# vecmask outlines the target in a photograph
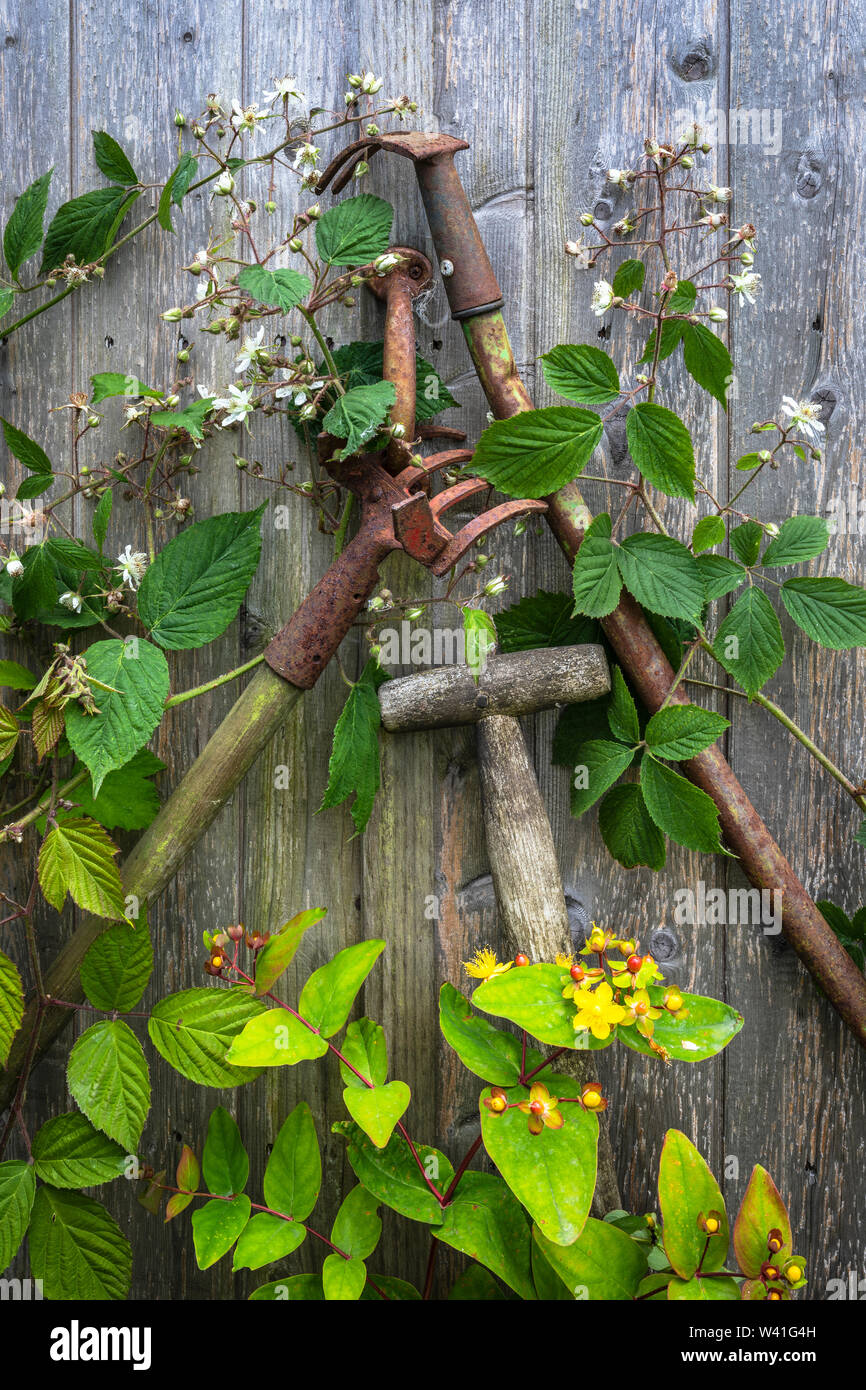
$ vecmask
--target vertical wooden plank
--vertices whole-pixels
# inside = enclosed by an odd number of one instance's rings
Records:
[[[646,3],[627,9],[606,3],[598,7],[545,0],[534,6],[534,166],[537,215],[534,273],[537,297],[533,357],[562,342],[601,342],[630,380],[646,334],[624,333],[619,315],[598,320],[588,308],[594,280],[611,276],[607,259],[594,271],[582,271],[561,252],[566,238],[580,239],[579,213],[590,209],[607,232],[631,208],[633,199],[606,181],[607,168],[631,166],[642,151],[644,136],[668,134],[673,112],[691,103],[697,90],[704,101],[714,102],[726,63],[725,33],[716,6],[705,0],[691,0],[674,10]],[[576,822],[568,816],[569,780],[565,769],[549,767],[549,750],[553,719],[546,715],[538,765],[561,852],[566,887],[573,897],[576,923],[589,918],[639,938],[659,959],[667,978],[688,989],[720,997],[723,990],[723,935],[720,928],[676,926],[673,920],[675,888],[694,888],[699,879],[724,884],[722,863],[671,846],[664,871],[624,871],[610,858],[599,837],[595,810]],[[680,1068],[669,1082],[660,1064],[613,1049],[599,1055],[599,1072],[611,1097],[610,1122],[625,1203],[640,1211],[651,1201],[662,1139],[667,1126],[682,1128],[716,1168],[722,1152],[721,1060]],[[718,410],[687,383],[681,365],[663,377],[661,399],[684,418],[693,436],[703,475],[715,481],[719,465]],[[606,428],[604,463],[611,478],[632,477],[621,418],[615,417]],[[569,575],[561,557],[548,542],[539,551],[538,587],[569,589]],[[621,489],[586,482],[584,492],[593,511],[619,512]],[[681,503],[664,509],[674,533],[688,540],[696,512],[684,523]],[[647,268],[646,301],[662,276],[657,266]],[[539,384],[536,403],[551,404],[555,398]],[[676,263],[683,277],[689,264]]]
[[[175,107],[193,115],[211,90],[230,95],[240,90],[240,42],[243,7],[240,0],[163,7],[153,0],[132,10],[98,0],[77,0],[73,7],[74,77],[74,158],[77,191],[101,183],[91,153],[91,129],[106,129],[120,141],[144,180],[164,181],[176,160]],[[191,297],[192,279],[180,268],[229,218],[223,199],[212,200],[204,193],[192,195],[175,219],[176,237],[152,227],[115,258],[100,292],[81,299],[76,384],[85,390],[92,371],[130,371],[161,384],[171,378],[179,339],[177,326],[161,323],[159,312]],[[236,801],[220,815],[150,916],[157,964],[149,994],[155,1000],[179,989],[204,984],[202,929],[226,924],[238,916],[237,846],[239,827]],[[168,1267],[174,1289],[191,1298],[231,1296],[231,1275],[227,1261],[202,1274],[195,1265],[189,1223],[176,1222],[155,1235],[153,1221],[118,1184],[110,1203],[131,1235],[135,1252],[133,1297],[164,1297]],[[202,1147],[208,1114],[221,1099],[231,1107],[234,1100],[191,1085],[155,1056],[151,1068],[155,1095],[141,1154],[157,1170],[174,1171],[182,1142]],[[161,727],[155,749],[168,765],[160,783],[164,791],[177,783],[237,696],[236,688],[229,686],[171,712]],[[240,497],[229,436],[207,446],[201,473],[190,479],[189,492],[198,519],[238,507]],[[247,654],[237,622],[222,638],[196,652],[171,654],[172,688],[187,689],[234,667]],[[229,382],[233,372],[231,346],[201,334],[195,320],[186,331],[193,347],[190,364],[195,380],[209,387]],[[145,549],[140,517],[118,499],[111,530],[115,543]],[[124,447],[118,405],[106,407],[97,450]],[[132,215],[139,220],[155,205],[155,195],[143,196]],[[179,529],[173,523],[159,527],[157,545],[165,544]],[[78,525],[89,530],[89,504],[84,502]],[[223,43],[225,34],[237,34],[238,44]]]
[[[6,136],[3,180],[0,186],[4,227],[16,199],[32,181],[54,167],[46,224],[58,205],[70,195],[70,144],[67,96],[70,64],[68,6],[58,0],[40,6],[36,14],[29,5],[5,0],[0,11],[0,104]],[[73,320],[68,302],[0,342],[0,414],[41,442],[52,459],[61,460],[70,445],[69,412],[50,410],[64,401],[71,389],[74,333]],[[66,1050],[61,1048],[49,1055],[31,1079],[24,1119],[31,1135],[48,1116],[64,1109]],[[32,830],[24,842],[27,857],[11,842],[0,847],[0,868],[4,891],[20,902],[26,901],[32,879],[36,834]],[[33,917],[42,962],[53,957],[69,930],[69,920],[40,903]],[[23,930],[17,923],[0,932],[0,947],[19,964],[28,991],[33,984]],[[4,655],[32,665],[48,653],[58,630],[44,629],[37,647],[3,638]],[[12,499],[24,472],[4,448],[0,474]],[[11,806],[25,795],[24,785],[6,778],[2,785],[2,801]],[[39,259],[27,263],[20,275],[25,284],[38,279]],[[14,1134],[7,1156],[23,1157],[27,1154],[19,1133]],[[18,1256],[13,1272],[25,1276],[29,1273],[25,1252]],[[35,754],[28,755],[28,772],[37,771]],[[7,548],[15,542],[6,532],[2,538]],[[14,308],[7,318],[10,323],[20,315]],[[32,307],[26,299],[21,313]]]
[[[735,364],[742,384],[731,413],[733,458],[748,448],[750,422],[777,414],[783,394],[824,402],[825,443],[822,463],[787,461],[778,472],[762,476],[748,505],[763,519],[778,521],[795,512],[838,516],[841,528],[814,569],[862,583],[866,553],[859,502],[866,477],[854,419],[865,354],[853,287],[863,279],[863,248],[849,230],[864,217],[862,126],[848,116],[863,99],[863,70],[857,52],[863,25],[862,4],[837,12],[813,3],[794,15],[780,6],[734,7],[731,30],[732,88],[728,153],[736,223],[753,220],[759,231],[760,300],[753,310],[744,305],[734,317]],[[864,1057],[785,943],[744,929],[729,931],[727,969],[733,999],[746,1015],[745,1066],[728,1072],[729,1147],[740,1163],[740,1190],[756,1160],[780,1175],[800,1247],[808,1254],[812,1297],[827,1297],[827,1281],[864,1269],[864,1235],[857,1205],[864,1159]],[[860,815],[833,781],[771,720],[755,707],[738,713],[731,755],[747,786],[756,783],[756,802],[809,890],[854,912],[866,898],[863,851],[852,842]],[[856,654],[823,652],[782,618],[789,657],[766,691],[857,781],[862,771],[863,662]]]

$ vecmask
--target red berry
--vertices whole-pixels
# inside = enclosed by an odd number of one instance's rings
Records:
[[[585,977],[585,972],[582,966],[576,963],[570,968],[570,976],[577,984],[583,981]]]
[[[522,953],[518,953],[514,959],[514,966],[526,966],[530,964],[528,956]]]
[[[631,954],[626,961],[626,967],[629,972],[635,974],[639,971],[643,962],[643,958],[635,954]]]
[[[530,1102],[530,1110],[532,1114],[539,1115],[543,1113],[543,1104],[539,1101]]]

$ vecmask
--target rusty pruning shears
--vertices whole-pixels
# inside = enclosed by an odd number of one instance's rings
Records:
[[[392,438],[385,451],[340,457],[341,440],[324,433],[317,439],[320,464],[336,482],[360,499],[361,513],[359,530],[264,653],[271,669],[303,690],[313,686],[379,581],[379,565],[390,552],[401,549],[438,577],[445,575],[481,537],[506,520],[547,510],[545,501],[513,500],[485,509],[453,535],[440,520],[448,510],[491,487],[484,479],[466,477],[431,497],[432,479],[443,470],[471,462],[472,450],[454,447],[419,460],[414,446],[416,398],[415,339],[412,302],[432,284],[432,267],[426,257],[411,248],[393,247],[399,263],[384,276],[371,281],[368,288],[386,303],[382,376],[395,386],[396,399],[390,413],[391,424],[403,426],[403,439]],[[424,169],[451,175],[464,201],[465,196],[451,161],[455,149],[468,148],[465,142],[446,137],[411,133],[360,141],[342,151],[321,177],[322,189],[345,162],[352,168],[359,152],[388,148],[425,162]],[[467,315],[499,306],[502,298],[476,229],[479,269],[494,298],[476,308],[464,305]],[[466,439],[458,430],[427,428],[424,436]],[[348,176],[345,172],[334,183],[337,192]],[[447,256],[440,255],[440,269],[448,271]],[[445,155],[442,166],[432,156]]]

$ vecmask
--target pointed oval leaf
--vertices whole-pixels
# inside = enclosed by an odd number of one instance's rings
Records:
[[[266,1204],[298,1221],[304,1221],[311,1213],[318,1198],[322,1175],[320,1151],[313,1116],[308,1104],[300,1102],[284,1122],[276,1138],[264,1175],[264,1192]]]
[[[243,989],[226,989],[214,987],[193,989],[177,993],[162,1000],[152,1010],[148,1026],[149,1036],[160,1055],[184,1076],[200,1085],[228,1087],[244,1083],[260,1074],[260,1068],[235,1066],[226,1061],[226,1054],[234,1038],[240,1034],[251,1019],[265,1012],[265,1007]]]
[[[114,1220],[101,1204],[77,1192],[59,1190],[47,1185],[39,1188],[34,1202],[30,1233],[31,1266],[34,1277],[42,1280],[44,1296],[49,1299],[66,1301],[125,1300],[130,1288],[132,1255],[130,1244]]]
[[[634,1299],[647,1267],[646,1254],[640,1245],[623,1232],[607,1222],[589,1218],[578,1237],[572,1244],[565,1246],[550,1239],[536,1226],[533,1231],[533,1241],[544,1259],[571,1293],[573,1299],[597,1301],[626,1301]]]
[[[442,1207],[423,1176],[404,1138],[396,1133],[384,1149],[378,1149],[355,1122],[338,1122],[333,1128],[335,1133],[342,1134],[348,1141],[347,1157],[358,1181],[381,1202],[410,1219],[435,1224],[442,1222]],[[454,1175],[453,1167],[443,1153],[428,1146],[416,1144],[415,1148],[429,1179],[440,1193],[444,1194]]]
[[[112,639],[94,643],[86,650],[87,674],[110,689],[93,688],[99,713],[87,714],[76,702],[66,706],[66,733],[73,750],[90,771],[94,794],[98,793],[107,773],[126,764],[150,738],[163,716],[170,680],[166,658],[158,648],[142,638],[129,642]]]
[[[232,1272],[245,1268],[253,1270],[277,1262],[295,1251],[305,1241],[306,1227],[299,1222],[284,1219],[269,1213],[257,1213],[250,1218],[239,1237],[233,1259]]]
[[[82,962],[80,973],[81,983],[87,998],[94,1007],[108,1011],[128,1012],[136,1007],[149,981],[153,968],[153,949],[146,920],[142,914],[135,926],[127,922],[117,923],[99,936],[89,948]]]
[[[340,1206],[331,1233],[331,1239],[340,1250],[353,1257],[365,1260],[377,1246],[382,1231],[382,1222],[378,1215],[379,1201],[362,1185],[358,1185],[351,1190]]]
[[[587,404],[603,404],[614,400],[621,394],[617,369],[607,353],[596,347],[585,345],[560,345],[541,357],[543,375],[549,387],[559,395],[576,402]]]
[[[290,1065],[324,1056],[328,1049],[327,1043],[317,1030],[310,1028],[288,1011],[277,1008],[264,1012],[249,1020],[239,1034],[232,1039],[225,1056],[227,1063],[238,1068],[255,1068]]]
[[[662,1009],[662,1017],[654,1023],[653,1042],[675,1060],[689,1062],[699,1062],[716,1055],[739,1033],[744,1023],[743,1015],[721,1000],[683,992],[683,1008],[680,1013],[670,1014],[664,1007],[665,987],[650,986],[648,992],[653,1006]],[[658,1056],[648,1041],[635,1027],[620,1025],[617,1030],[617,1039],[633,1050],[648,1056]]]
[[[67,1081],[71,1095],[92,1124],[126,1147],[128,1154],[135,1154],[150,1105],[150,1085],[148,1068],[140,1043],[126,1023],[120,1020],[105,1020],[90,1027],[75,1043],[70,1053],[67,1070]]]
[[[433,1229],[434,1237],[478,1261],[501,1279],[523,1299],[530,1301],[536,1298],[531,1271],[531,1236],[526,1214],[504,1180],[495,1174],[468,1172],[463,1175],[450,1204],[445,1208],[443,1224]]]
[[[233,1196],[243,1191],[249,1175],[249,1158],[243,1145],[238,1127],[234,1119],[224,1107],[218,1107],[211,1113],[201,1167],[208,1190],[214,1195]]]
[[[204,1270],[212,1266],[230,1250],[242,1233],[250,1217],[251,1205],[250,1198],[243,1194],[234,1197],[228,1201],[214,1199],[195,1211],[191,1219],[196,1260],[199,1268]]]
[[[728,1253],[729,1229],[723,1196],[716,1181],[700,1153],[682,1132],[672,1128],[666,1134],[659,1167],[659,1198],[663,1222],[663,1238],[665,1251],[672,1267],[682,1280],[691,1280],[698,1268],[705,1272],[719,1271],[724,1265]],[[709,1237],[698,1223],[701,1216],[706,1217],[713,1210],[720,1220],[720,1231]]]
[[[302,989],[297,1010],[325,1038],[330,1037],[344,1026],[357,994],[379,956],[385,948],[384,940],[370,939],[346,948],[312,974]]]
[[[792,1240],[790,1222],[786,1207],[769,1173],[760,1165],[755,1165],[734,1226],[734,1248],[741,1271],[749,1278],[758,1278],[763,1263],[770,1257],[767,1242],[770,1231],[776,1229],[782,1233],[783,1247],[774,1257],[783,1262],[792,1252]]]

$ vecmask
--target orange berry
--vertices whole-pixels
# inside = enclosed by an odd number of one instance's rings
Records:
[[[570,976],[577,984],[583,981],[586,973],[582,966],[575,964],[570,968]]]
[[[529,965],[529,957],[522,953],[517,953],[514,959],[514,966],[525,966]]]
[[[643,962],[641,957],[635,954],[631,954],[626,961],[626,967],[629,972],[635,974],[639,971]]]

